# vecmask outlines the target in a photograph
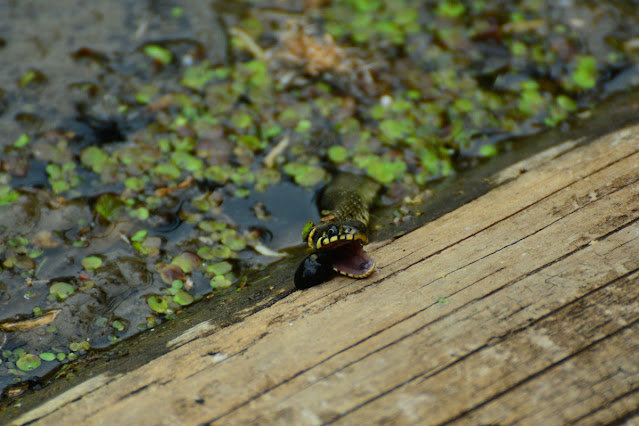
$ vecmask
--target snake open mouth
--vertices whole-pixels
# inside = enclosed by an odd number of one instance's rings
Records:
[[[312,253],[302,261],[295,272],[294,281],[296,288],[305,289],[322,283],[329,280],[337,273],[353,278],[366,278],[374,271],[375,263],[363,249],[363,245],[368,244],[368,225],[370,217],[369,208],[381,185],[365,177],[348,173],[339,173],[322,192],[318,203],[321,219],[319,223],[308,222],[302,231],[303,239]]]
[[[336,248],[331,250],[332,253],[333,269],[341,274],[354,278],[364,278],[369,276],[373,271],[375,267],[375,262],[365,251],[362,246],[360,239],[355,241],[351,241],[341,244]]]

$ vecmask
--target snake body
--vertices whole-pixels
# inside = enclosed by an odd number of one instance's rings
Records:
[[[362,245],[368,244],[368,225],[370,217],[369,208],[381,185],[363,176],[343,173],[335,177],[322,193],[318,202],[322,218],[319,224],[313,225],[304,238],[310,248],[313,252],[302,261],[295,274],[295,284],[297,288],[308,288],[326,281],[337,273],[354,278],[365,278],[373,272],[375,263],[362,249]]]

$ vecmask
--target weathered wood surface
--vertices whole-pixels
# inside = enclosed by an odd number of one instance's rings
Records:
[[[205,323],[169,353],[126,375],[96,377],[19,418],[17,423],[36,420],[37,424],[237,424],[252,423],[319,424],[323,423],[362,424],[504,423],[555,424],[574,422],[592,424],[616,421],[638,422],[639,407],[639,125],[599,139],[584,146],[569,142],[545,154],[544,160],[515,165],[500,175],[504,182],[484,196],[399,239],[368,246],[379,267],[369,279],[358,281],[341,278],[303,292],[298,292],[236,324],[191,341],[192,337],[209,328]]]

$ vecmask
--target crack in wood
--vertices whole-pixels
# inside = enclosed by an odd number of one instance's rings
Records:
[[[409,265],[409,267],[433,256],[439,254],[496,226],[534,207],[576,184],[584,180],[588,179],[601,172],[631,157],[639,154],[639,149],[621,157],[603,167],[599,168],[564,185],[558,188],[529,204],[509,214],[474,232],[463,238],[456,240],[442,248],[434,252],[421,260]],[[402,257],[386,265],[386,267],[390,266],[419,252],[417,249],[416,251],[408,252]],[[607,196],[624,188],[626,186],[618,186],[614,185],[614,191],[604,194]],[[639,177],[632,175],[627,186],[638,181]],[[559,220],[563,218],[585,206],[584,205],[563,216]],[[405,236],[400,236],[399,239]]]
[[[639,317],[624,327],[623,326],[617,330],[601,338],[596,340],[561,359],[534,373],[530,375],[500,392],[497,393],[489,398],[457,415],[448,419],[440,424],[444,425],[450,424],[460,420],[464,417],[471,413],[520,387],[529,382],[577,356],[593,348],[606,340],[611,338],[639,324]]]
[[[606,408],[606,406],[610,406],[629,397],[637,395],[637,399],[639,402],[639,385],[633,387],[629,390],[617,396],[609,401],[606,405],[602,405],[598,406],[586,413],[574,419],[572,423],[577,424],[584,421],[589,417],[591,417],[600,412]],[[610,422],[610,424],[619,424],[623,423],[622,419],[627,419],[636,415],[639,414],[639,404],[636,403],[632,404],[637,406],[637,408],[629,410],[628,412]]]
[[[280,382],[266,389],[210,420],[209,424],[218,421],[255,400],[276,389],[333,358],[388,330],[438,304],[433,303],[420,310],[352,344],[314,364],[302,370]],[[340,371],[353,365],[418,333],[449,316],[454,314],[484,298],[475,299],[432,321],[424,324],[410,333],[404,335],[346,364],[321,378],[311,382],[301,389],[307,388],[318,382],[327,378]],[[638,271],[637,268],[581,296],[566,304],[556,308],[518,329],[511,330],[496,338],[501,342],[507,337],[522,332],[549,317],[591,295]],[[421,373],[371,399],[373,401],[402,386],[419,378],[431,377],[464,360],[483,349],[496,344],[493,337],[493,342],[479,347],[440,369],[434,370],[431,374]],[[523,279],[529,275],[525,275],[505,284],[500,290]],[[332,422],[356,409],[356,408],[340,415],[327,423]],[[587,247],[585,246],[569,253],[570,255]],[[549,266],[557,262],[552,261],[543,267]]]
[[[553,310],[529,323],[522,327],[507,332],[496,339],[491,339],[500,341],[483,345],[471,351],[448,364],[432,371],[427,371],[416,374],[404,381],[378,394],[325,422],[325,424],[330,424],[395,391],[402,387],[419,379],[425,380],[443,372],[466,360],[472,356],[491,346],[493,346],[504,341],[508,338],[512,336],[523,332],[586,298],[590,297],[606,288],[639,272],[639,267],[591,291],[572,301]],[[516,388],[528,382],[541,374],[579,354],[599,343],[639,323],[639,317],[632,322],[605,336],[592,342],[584,347],[539,371],[529,376],[486,400],[443,422],[443,424],[450,424],[460,419],[473,411],[506,394]],[[358,362],[365,357],[363,357],[357,360]]]

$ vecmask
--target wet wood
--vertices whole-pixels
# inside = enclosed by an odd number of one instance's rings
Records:
[[[508,423],[557,424],[580,422],[588,424],[639,420],[639,126],[634,126],[585,144],[575,140],[510,168],[495,179],[501,184],[484,196],[396,240],[369,245],[369,251],[378,262],[378,269],[368,280],[337,279],[307,291],[297,292],[225,329],[199,324],[183,339],[174,340],[171,352],[125,375],[96,377],[21,416],[16,423],[57,424],[241,424],[248,423],[323,424]]]

